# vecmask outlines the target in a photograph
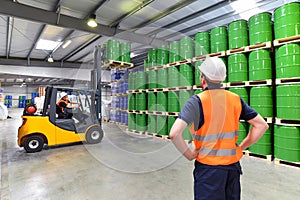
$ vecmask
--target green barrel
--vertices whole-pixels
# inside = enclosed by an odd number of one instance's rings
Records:
[[[269,124],[269,128],[257,142],[248,148],[250,152],[261,155],[272,155],[272,131],[273,125],[271,124]],[[251,126],[250,127],[251,129]]]
[[[192,38],[188,37],[185,37],[180,39],[180,55],[181,59],[189,59],[194,57],[194,42]]]
[[[194,83],[194,67],[189,64],[181,64],[179,68],[180,74],[179,81],[179,85],[182,86],[192,86]]]
[[[174,63],[172,62],[180,61],[181,57],[180,59],[180,42],[176,41],[172,41],[174,42],[170,42],[169,49],[169,63]]]
[[[136,83],[135,85],[137,89],[147,89],[147,73],[145,72],[137,72],[135,76],[137,77],[135,77],[136,79]]]
[[[165,116],[157,115],[157,134],[160,135],[168,135],[168,121],[167,116]]]
[[[277,117],[279,118],[291,120],[300,120],[300,87],[299,83],[294,85],[281,85],[276,87],[276,101]]]
[[[177,117],[172,116],[168,116],[168,136],[170,133],[170,131]]]
[[[178,92],[173,91],[169,91],[171,92],[168,92],[168,112],[178,112],[180,111],[179,106],[179,99]]]
[[[107,59],[110,60],[120,60],[120,42],[116,40],[108,40],[107,45]]]
[[[271,41],[273,40],[272,23],[272,15],[271,13],[263,12],[265,13],[260,13],[255,15],[251,17],[250,18],[248,22],[249,34],[249,44],[252,45],[253,45],[266,42]]]
[[[148,115],[148,130],[146,130],[150,133],[156,133],[156,127],[157,121],[156,119],[158,118],[154,115]]]
[[[275,125],[274,128],[274,156],[279,159],[292,162],[300,162],[300,127],[289,126],[285,126]]]
[[[195,75],[194,79],[195,85],[200,85],[200,73],[199,66],[204,62],[202,61],[196,61],[195,64],[195,70],[194,68],[195,72],[194,75]]]
[[[210,43],[209,32],[198,32],[195,36],[195,56],[198,56],[205,55],[210,53]]]
[[[168,85],[167,83],[168,87],[175,87],[179,86],[179,81],[180,73],[177,66],[174,66],[167,68],[168,76]]]
[[[276,49],[275,53],[276,67],[276,78],[283,78],[300,77],[300,45],[298,44],[286,44]]]
[[[252,51],[249,55],[248,64],[249,62],[249,80],[261,80],[272,79],[272,64],[270,50],[255,50],[257,51]]]
[[[229,49],[233,49],[242,47],[247,46],[248,46],[248,30],[247,21],[245,20],[238,20],[231,22],[228,26],[228,43]]]
[[[130,61],[130,54],[131,48],[130,43],[121,43],[120,45],[121,61],[130,63],[131,59]]]
[[[169,50],[166,46],[162,46],[158,48],[157,51],[157,65],[164,65],[168,63],[169,61]]]
[[[261,116],[266,117],[273,117],[273,104],[272,91],[272,87],[266,86],[263,86],[259,87],[252,87],[250,90],[250,106],[258,112]]]
[[[241,143],[246,137],[248,133],[248,123],[244,122],[240,122],[239,125],[238,137],[237,144],[239,144],[240,146]]]
[[[131,90],[135,90],[136,89],[135,82],[136,81],[135,78],[135,73],[130,73],[128,77],[128,83],[129,81],[128,89]]]
[[[5,99],[5,104],[9,104],[9,99]]]
[[[157,72],[156,70],[152,70],[148,72],[148,87],[149,89],[156,88],[157,88]]]
[[[23,98],[26,96],[19,96],[19,100],[25,100],[27,98]]]
[[[128,115],[128,129],[131,130],[136,130],[136,114],[130,113]]]
[[[148,92],[148,110],[151,111],[156,111],[156,106],[157,102],[156,93],[152,92]]]
[[[242,53],[238,53],[240,54],[233,54],[228,57],[228,82],[234,82],[247,81],[248,79],[248,64],[246,55]]]
[[[131,93],[129,93],[128,96],[128,110],[136,110],[136,101],[135,94]]]
[[[147,110],[147,94],[145,93],[136,93],[136,110]]]
[[[274,27],[275,39],[278,39],[292,36],[299,35],[300,31],[300,3],[298,2],[293,2],[284,5],[278,8],[274,11]]]
[[[136,130],[139,131],[143,132],[147,130],[147,115],[145,114],[136,114]]]
[[[167,95],[167,93],[165,92],[157,92],[156,97],[157,95],[157,105],[156,107],[157,111],[166,112],[168,108]]]
[[[249,97],[248,93],[247,88],[241,87],[237,87],[235,88],[229,88],[229,91],[234,93],[238,95],[248,104],[249,104]]]
[[[162,69],[158,69],[157,72],[157,87],[160,88],[167,88],[168,84],[168,80],[167,69],[163,68]]]
[[[179,102],[180,110],[181,110],[187,101],[192,95],[193,94],[192,91],[190,91],[180,90],[179,93]]]
[[[150,68],[156,66],[157,66],[157,50],[155,49],[152,49],[148,50],[148,65]]]
[[[216,27],[210,30],[210,49],[211,53],[219,52],[224,51],[226,51],[228,48],[227,34],[227,30],[225,26],[218,26],[220,27]]]

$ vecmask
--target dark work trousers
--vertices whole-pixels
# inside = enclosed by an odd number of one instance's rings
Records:
[[[242,172],[241,169],[240,164],[238,163],[228,166],[213,166],[205,165],[195,161],[195,168],[193,173],[194,177],[194,199],[197,200],[240,200],[240,190],[241,192],[240,183],[240,176]]]

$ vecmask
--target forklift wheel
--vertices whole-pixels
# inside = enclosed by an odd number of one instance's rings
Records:
[[[38,135],[31,135],[33,136],[29,136],[25,139],[24,144],[24,149],[27,151],[25,152],[32,153],[41,151],[44,145],[44,141],[42,137]]]
[[[87,143],[91,144],[95,144],[101,142],[101,141],[103,137],[103,132],[101,128],[102,127],[95,126],[93,127],[92,127],[87,131],[86,135],[86,139]]]

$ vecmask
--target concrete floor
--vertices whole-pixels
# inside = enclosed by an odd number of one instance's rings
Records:
[[[123,127],[109,124],[104,125],[105,136],[102,143],[94,145],[74,145],[45,149],[41,152],[30,154],[25,153],[24,149],[18,147],[16,141],[17,129],[21,122],[22,109],[13,109],[9,111],[12,119],[0,121],[1,185],[1,200],[28,200],[52,199],[69,200],[92,200],[96,199],[107,200],[163,200],[167,199],[176,200],[186,200],[193,199],[193,179],[192,175],[193,163],[182,158],[170,142],[159,139],[127,134],[122,131]],[[241,179],[242,183],[242,200],[283,200],[292,200],[299,199],[300,191],[300,169],[276,164],[260,159],[245,156],[241,161],[244,173]]]

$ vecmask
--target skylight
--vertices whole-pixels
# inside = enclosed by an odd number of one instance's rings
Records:
[[[36,49],[47,50],[51,51],[55,49],[57,47],[63,43],[59,41],[54,41],[42,39],[41,39],[37,42]]]

